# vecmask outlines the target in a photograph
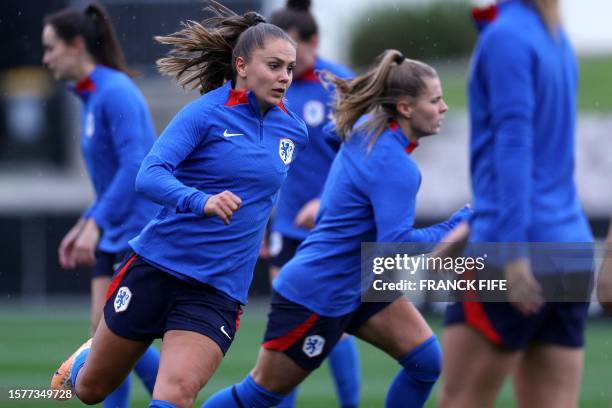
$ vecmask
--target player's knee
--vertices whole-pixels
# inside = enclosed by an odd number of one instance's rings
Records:
[[[441,373],[442,357],[442,353],[440,345],[436,337],[433,336],[417,347],[410,353],[400,360],[400,363],[404,368],[407,374],[412,378],[420,382],[433,383],[437,381]]]
[[[440,391],[437,398],[438,408],[448,408],[451,406],[450,403],[451,400],[449,395],[446,394],[444,390],[440,390]]]
[[[453,406],[453,401],[456,401],[456,393],[453,392],[452,388],[449,387],[447,383],[443,383],[440,389],[437,397],[438,407],[441,408],[449,408]]]
[[[160,384],[156,383],[155,393],[163,400],[173,401],[177,406],[184,407],[192,407],[196,397],[202,386],[199,382],[184,376],[177,376],[168,379]]]
[[[252,377],[255,383],[262,387],[271,392],[278,393],[285,391],[282,386],[279,382],[275,380],[274,376],[267,375],[265,371],[260,369],[256,366],[251,373],[251,377]]]
[[[99,403],[103,401],[112,391],[104,388],[100,384],[93,381],[89,382],[85,381],[78,381],[75,391],[79,398],[84,404],[89,405],[94,405]]]
[[[272,372],[267,372],[256,366],[250,374],[256,384],[257,384],[266,390],[272,393],[287,394],[293,390],[300,382],[300,380],[289,375],[283,377],[283,376],[276,375]]]

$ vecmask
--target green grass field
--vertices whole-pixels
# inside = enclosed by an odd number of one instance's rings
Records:
[[[612,70],[612,56],[599,56],[597,57],[584,57],[579,59],[580,75],[580,85],[578,99],[578,103],[580,111],[612,113],[612,82],[609,77]],[[466,109],[466,86],[468,66],[468,60],[442,63],[431,62],[440,73],[445,99],[451,109]]]
[[[54,368],[86,338],[88,327],[87,304],[58,305],[54,304],[45,309],[5,305],[0,306],[0,407],[10,408],[60,406],[73,407],[82,405],[75,400],[62,404],[44,400],[8,400],[8,389],[45,389]],[[612,407],[612,321],[596,320],[589,321],[587,335],[586,362],[580,407]],[[251,369],[255,359],[265,322],[266,304],[254,304],[247,308],[236,340],[220,368],[207,386],[200,394],[197,406],[212,392],[239,380]],[[387,387],[398,368],[395,362],[379,351],[360,341],[362,376],[362,407],[382,407]],[[333,388],[327,367],[323,366],[302,385],[298,399],[298,407],[337,407]],[[148,407],[148,396],[138,380],[133,380],[132,407]],[[508,384],[504,389],[498,407],[515,407]],[[440,333],[440,317],[430,318],[430,324]],[[433,397],[427,406],[434,407]]]

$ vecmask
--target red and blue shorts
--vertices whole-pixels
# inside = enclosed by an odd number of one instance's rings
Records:
[[[156,338],[161,338],[168,330],[184,330],[199,333],[210,338],[217,343],[224,354],[228,351],[238,329],[242,310],[241,305],[213,287],[200,282],[183,280],[148,263],[136,254],[131,254],[110,283],[107,293],[104,314],[106,324],[112,332],[121,337],[137,341],[151,341]]]
[[[505,350],[514,351],[525,349],[531,342],[549,343],[568,347],[579,348],[583,347],[585,324],[589,302],[546,302],[539,311],[532,315],[526,316],[522,314],[509,303],[505,302],[489,302],[467,301],[453,303],[447,307],[444,324],[447,326],[461,323],[466,324],[479,333],[491,343]]]
[[[303,306],[285,298],[277,292],[273,291],[270,310],[262,347],[269,350],[283,352],[297,364],[307,371],[312,371],[319,367],[344,333],[354,334],[357,329],[373,316],[393,302],[373,302],[361,303],[359,307],[350,313],[337,317],[330,317],[322,316]]]

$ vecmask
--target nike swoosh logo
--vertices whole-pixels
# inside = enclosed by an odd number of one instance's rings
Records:
[[[232,340],[231,336],[226,332],[225,327],[224,325],[220,327],[221,332],[230,340]]]
[[[227,138],[231,137],[245,135],[241,133],[228,133],[228,131],[229,130],[225,129],[223,136]]]

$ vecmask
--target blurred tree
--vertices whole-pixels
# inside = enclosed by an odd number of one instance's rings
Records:
[[[400,50],[409,58],[424,60],[452,59],[467,56],[471,51],[476,39],[476,32],[471,23],[469,3],[458,1],[437,1],[428,5],[412,6],[381,6],[371,10],[367,14],[355,20],[360,22],[354,26],[350,46],[350,57],[353,65],[359,67],[369,66],[375,57],[386,49],[392,48]]]

